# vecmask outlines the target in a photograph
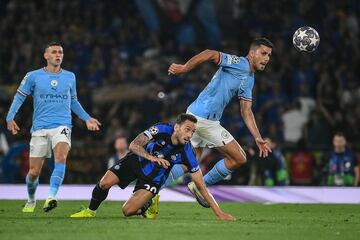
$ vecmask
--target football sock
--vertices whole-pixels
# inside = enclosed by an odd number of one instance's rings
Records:
[[[34,202],[35,200],[35,195],[36,189],[39,183],[39,177],[38,177],[33,181],[30,180],[28,174],[26,177],[26,182],[28,194],[28,201],[30,202]]]
[[[172,168],[170,173],[164,184],[161,186],[161,190],[162,189],[169,186],[178,178],[184,175],[184,171],[180,164],[175,164]]]
[[[55,162],[54,170],[53,171],[50,180],[50,184],[49,197],[54,198],[55,198],[58,191],[63,181],[65,173],[65,163]]]
[[[223,159],[218,162],[215,165],[204,177],[205,184],[208,185],[206,186],[212,185],[222,180],[228,176],[232,171],[226,168],[225,164],[224,159]]]
[[[152,199],[151,199],[139,210],[138,211],[137,215],[143,215],[143,217],[147,209],[151,206],[152,202]]]
[[[92,193],[92,197],[89,205],[89,209],[93,211],[96,211],[100,205],[102,201],[103,201],[107,198],[109,190],[110,189],[102,189],[99,184],[98,182],[97,184],[94,188]]]

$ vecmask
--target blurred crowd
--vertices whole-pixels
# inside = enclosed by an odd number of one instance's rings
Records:
[[[329,152],[333,149],[333,136],[340,131],[347,139],[346,147],[354,152],[354,167],[360,147],[360,91],[359,70],[360,56],[359,27],[360,3],[355,0],[340,1],[332,0],[272,1],[230,0],[225,2],[220,0],[171,0],[101,1],[91,0],[57,1],[43,0],[35,1],[3,0],[0,4],[0,116],[2,123],[0,129],[0,146],[1,160],[15,146],[28,142],[30,138],[29,130],[31,125],[32,101],[28,99],[17,115],[16,120],[21,128],[20,134],[11,137],[6,130],[5,117],[16,89],[27,72],[44,66],[43,47],[48,42],[57,41],[63,44],[65,54],[63,68],[75,72],[77,77],[78,96],[84,108],[103,123],[102,131],[95,134],[87,132],[83,122],[75,118],[72,140],[73,146],[66,182],[90,182],[105,169],[115,136],[125,136],[129,141],[153,123],[163,121],[173,121],[175,116],[184,111],[211,79],[217,67],[213,64],[204,64],[192,72],[179,77],[168,76],[167,69],[172,62],[183,63],[197,53],[208,48],[242,56],[246,56],[251,39],[263,35],[274,43],[273,55],[265,71],[255,75],[253,110],[262,135],[272,140],[284,158],[281,165],[290,180],[278,180],[283,183],[327,185],[330,162]],[[250,162],[256,162],[256,151],[252,137],[241,118],[236,98],[225,110],[222,123],[246,149]],[[321,40],[318,49],[313,53],[299,53],[292,47],[292,35],[300,26],[310,26],[318,30]],[[265,168],[260,161],[256,170],[250,165],[233,174],[232,183],[245,184],[256,184],[250,173]],[[306,180],[294,181],[291,164],[298,162],[302,167],[293,167],[297,169],[307,166],[312,175]],[[15,163],[6,163],[14,172],[24,161],[14,159]],[[219,159],[215,152],[203,158],[210,163]],[[9,180],[23,182],[21,173]],[[262,177],[261,184],[265,184],[266,178]],[[311,164],[306,165],[309,157]],[[79,178],[79,172],[85,176]],[[261,170],[261,177],[266,170]]]

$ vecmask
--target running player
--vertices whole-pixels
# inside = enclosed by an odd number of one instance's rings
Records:
[[[168,70],[169,74],[177,75],[189,72],[203,62],[212,61],[220,66],[210,82],[193,103],[188,107],[187,112],[195,116],[198,121],[198,127],[191,141],[196,150],[197,159],[200,159],[201,154],[204,147],[214,148],[223,154],[224,158],[217,163],[203,178],[207,186],[212,185],[227,177],[233,171],[242,165],[246,162],[246,156],[244,151],[239,144],[227,130],[221,126],[219,121],[226,106],[235,95],[239,98],[241,113],[245,123],[253,136],[259,149],[259,156],[266,157],[271,150],[267,141],[264,140],[260,134],[251,108],[252,104],[252,90],[254,83],[254,72],[264,70],[271,56],[273,45],[267,38],[257,38],[251,43],[249,51],[246,57],[240,57],[212,50],[206,50],[195,56],[184,64],[171,64]],[[208,207],[207,203],[204,200],[198,193],[193,183],[189,183],[189,189],[201,205]],[[172,171],[172,177],[176,178],[185,173],[180,166],[175,166]]]
[[[158,192],[170,173],[171,167],[175,164],[180,164],[187,168],[193,181],[197,188],[214,212],[217,218],[221,220],[235,220],[232,216],[221,211],[215,200],[207,189],[204,183],[202,174],[190,143],[190,139],[195,131],[197,120],[193,115],[187,114],[180,114],[177,118],[175,125],[161,123],[153,126],[138,135],[132,142],[129,147],[131,152],[121,159],[107,171],[98,184],[94,187],[91,200],[87,209],[81,211],[70,216],[76,218],[95,217],[96,211],[100,205],[106,198],[111,187],[117,185],[124,190],[132,181],[137,180],[133,195],[125,202],[122,208],[124,216],[142,215],[148,218],[156,218],[158,211],[157,205],[159,196]],[[151,204],[152,212],[147,211]]]
[[[48,212],[57,206],[56,196],[65,174],[66,159],[71,146],[71,129],[72,125],[71,110],[86,123],[88,130],[93,131],[98,131],[100,125],[99,121],[89,116],[82,107],[77,98],[75,74],[61,68],[64,54],[61,44],[57,43],[51,43],[46,46],[44,53],[44,57],[47,62],[47,66],[34,71],[28,72],[22,81],[15,95],[6,119],[8,129],[13,135],[17,134],[20,129],[14,119],[16,114],[28,95],[32,95],[34,108],[33,117],[33,124],[31,130],[29,171],[26,177],[26,182],[28,194],[28,199],[22,211],[25,212],[34,212],[36,204],[35,195],[36,189],[39,183],[39,177],[45,159],[51,157],[52,151],[54,152],[55,166],[50,179],[50,188],[48,196],[43,207],[44,212]]]

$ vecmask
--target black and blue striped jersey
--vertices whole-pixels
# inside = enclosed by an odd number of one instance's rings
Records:
[[[183,164],[188,167],[190,174],[199,170],[199,165],[196,158],[195,154],[190,142],[184,145],[174,146],[171,141],[171,136],[174,131],[174,125],[166,123],[159,123],[154,125],[148,129],[143,132],[151,140],[145,147],[146,151],[154,156],[165,159],[169,161],[171,165],[168,169],[166,169],[156,163],[150,161],[142,157],[138,156],[140,163],[142,172],[145,178],[147,178],[156,184],[160,185],[160,186],[164,184],[170,172],[173,165],[178,164]]]

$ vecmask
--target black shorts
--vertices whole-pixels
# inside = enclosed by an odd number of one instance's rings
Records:
[[[133,192],[135,192],[140,189],[144,189],[149,191],[155,195],[159,192],[160,186],[152,181],[152,180],[145,177],[142,172],[140,163],[137,155],[133,153],[128,153],[125,157],[116,162],[109,170],[115,174],[119,179],[118,185],[121,189],[125,189],[129,184],[135,180],[137,180],[136,185]]]

